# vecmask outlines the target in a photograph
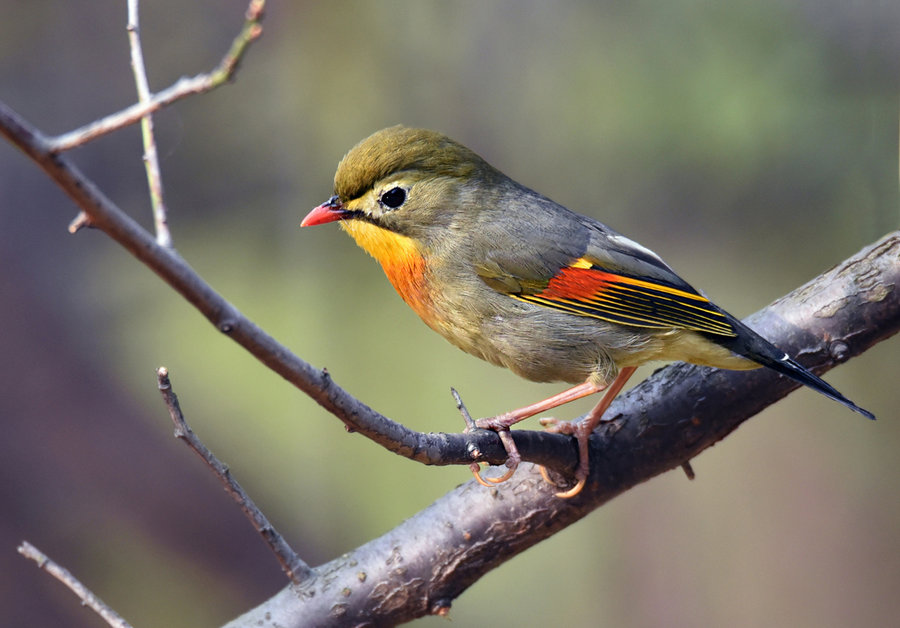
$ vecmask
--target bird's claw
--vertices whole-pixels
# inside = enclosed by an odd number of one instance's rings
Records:
[[[539,419],[540,423],[545,427],[547,432],[574,436],[578,442],[579,450],[579,463],[575,473],[576,484],[568,490],[556,493],[557,497],[565,499],[578,495],[584,487],[589,473],[589,439],[592,431],[585,421],[564,421],[549,417]],[[546,482],[555,485],[544,467],[540,467],[541,475]]]
[[[490,487],[505,482],[511,478],[521,461],[521,457],[510,432],[509,427],[504,421],[505,415],[499,415],[494,417],[481,418],[468,425],[465,431],[469,432],[475,429],[486,429],[496,432],[508,455],[506,463],[507,471],[499,477],[483,477],[480,473],[480,467],[477,462],[469,466],[477,482],[483,486]]]
[[[492,488],[496,485],[506,481],[511,478],[517,467],[509,467],[506,473],[498,477],[483,477],[480,472],[481,470],[479,463],[471,463],[470,469],[476,481],[483,486],[488,488]]]
[[[467,425],[465,432],[471,432],[477,429],[487,429],[497,433],[508,455],[506,463],[508,470],[500,477],[482,477],[479,463],[470,464],[470,468],[476,481],[483,486],[491,487],[510,479],[522,460],[510,432],[510,426],[518,420],[510,413],[472,420],[457,393],[453,391],[458,407],[462,413]],[[591,431],[584,422],[562,421],[552,418],[543,418],[539,421],[549,432],[574,436],[579,444],[579,465],[575,472],[576,484],[568,490],[555,493],[558,498],[570,498],[580,493],[586,483],[589,469],[588,458],[588,441]],[[539,467],[544,480],[551,484],[555,484],[550,478],[544,467]]]
[[[490,488],[511,478],[521,461],[521,457],[509,431],[508,415],[503,415],[473,420],[459,394],[455,389],[451,388],[451,392],[466,424],[465,433],[470,433],[478,429],[488,429],[497,433],[508,455],[506,465],[508,469],[502,476],[485,478],[481,474],[481,468],[478,462],[470,464],[470,469],[476,481],[483,486]]]

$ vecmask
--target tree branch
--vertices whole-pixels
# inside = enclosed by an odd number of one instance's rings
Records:
[[[749,372],[721,371],[681,363],[664,368],[615,401],[607,415],[612,418],[592,437],[591,478],[583,493],[570,500],[559,500],[535,470],[524,464],[510,482],[488,490],[470,480],[380,538],[316,569],[318,577],[299,588],[286,588],[266,602],[227,625],[232,628],[259,626],[299,627],[319,623],[328,616],[332,625],[393,625],[430,613],[446,614],[452,600],[488,571],[569,525],[635,485],[682,464],[721,439],[754,414],[798,386],[794,382],[765,369]],[[820,373],[900,331],[900,233],[893,233],[748,319],[752,327]],[[857,420],[861,430],[875,425],[848,412],[847,420]]]
[[[188,425],[181,410],[179,402],[173,388],[166,367],[160,367],[157,371],[158,387],[175,426],[175,436],[182,441],[203,460],[208,467],[216,476],[227,492],[235,501],[247,518],[275,555],[287,577],[296,584],[300,584],[314,573],[309,567],[290,546],[234,478],[227,465],[221,462],[202,442]]]

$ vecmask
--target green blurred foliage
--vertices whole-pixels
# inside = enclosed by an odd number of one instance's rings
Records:
[[[448,392],[454,385],[476,415],[494,414],[560,389],[527,383],[459,352],[422,325],[393,292],[378,267],[333,226],[299,231],[301,216],[330,195],[334,168],[346,149],[373,131],[398,122],[438,129],[468,145],[522,183],[612,225],[662,254],[678,271],[737,315],[747,315],[897,226],[898,76],[900,9],[891,2],[646,0],[638,2],[271,2],[262,39],[251,49],[233,85],[180,103],[156,116],[171,224],[178,252],[220,292],[267,331],[373,408],[417,430],[458,431],[463,427]],[[900,536],[896,341],[890,341],[828,376],[839,389],[883,419],[872,426],[809,391],[798,392],[695,461],[695,483],[673,473],[642,486],[486,577],[456,603],[452,615],[457,625],[548,625],[565,612],[567,625],[666,626],[808,626],[885,625],[899,614]],[[70,313],[72,329],[91,328],[73,340],[112,378],[156,413],[160,405],[148,374],[160,363],[168,366],[192,426],[225,461],[289,538],[314,538],[313,563],[325,561],[385,531],[469,477],[464,468],[428,469],[391,455],[355,435],[221,336],[147,270],[100,237],[79,235],[76,244],[40,244],[30,279]],[[0,0],[0,97],[49,133],[65,131],[133,101],[123,3],[37,1],[26,4]],[[229,598],[207,577],[191,577],[191,566],[140,539],[129,545],[127,525],[115,533],[115,548],[82,540],[99,558],[87,580],[96,592],[121,591],[119,611],[138,625],[191,625],[228,618],[203,614],[204,600]],[[214,65],[239,27],[244,1],[178,3],[168,0],[143,5],[142,33],[151,83],[155,90]],[[80,166],[141,223],[150,224],[138,132],[130,129],[73,153]],[[52,215],[61,230],[66,203],[54,196],[28,211]],[[1,243],[24,256],[25,241],[7,237]],[[129,555],[126,565],[103,556],[111,551]],[[172,580],[183,593],[173,600]]]

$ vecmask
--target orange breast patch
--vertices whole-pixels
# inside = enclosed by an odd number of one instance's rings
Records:
[[[431,319],[431,300],[425,285],[425,261],[415,241],[408,237],[400,235],[361,220],[349,220],[340,222],[341,227],[367,252],[379,262],[389,280],[406,303],[422,318],[427,322]]]

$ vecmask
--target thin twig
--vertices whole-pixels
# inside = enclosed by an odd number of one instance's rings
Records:
[[[139,102],[119,112],[110,115],[75,130],[53,138],[47,138],[49,152],[60,153],[85,144],[104,135],[141,121],[144,117],[189,95],[205,93],[220,86],[231,79],[248,48],[262,33],[261,21],[263,16],[265,0],[251,0],[245,15],[245,22],[241,31],[220,63],[211,72],[191,77],[183,77],[167,89],[155,94],[146,102]]]
[[[240,485],[232,476],[227,466],[223,463],[204,445],[187,424],[169,379],[168,370],[161,366],[157,371],[158,386],[175,427],[175,436],[183,441],[200,457],[219,479],[226,491],[233,498],[272,551],[289,579],[296,584],[300,584],[315,572],[302,560],[270,522]]]
[[[154,133],[153,115],[149,113],[141,118],[141,127],[144,150],[143,156],[152,206],[157,244],[168,248],[172,246],[171,234],[167,224],[167,213],[164,197],[161,173]],[[145,104],[151,99],[151,95],[144,62],[140,37],[139,14],[139,0],[128,0],[128,21],[127,28],[132,66],[139,103]]]
[[[48,557],[27,541],[23,541],[17,549],[19,554],[36,562],[39,567],[58,580],[75,593],[83,605],[90,608],[114,628],[131,628],[130,624],[86,587],[67,570]]]
[[[473,419],[457,390],[451,386],[451,393],[456,403],[456,407],[460,412],[466,425],[466,431],[473,431],[477,428]]]

